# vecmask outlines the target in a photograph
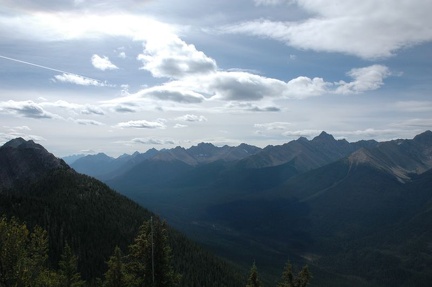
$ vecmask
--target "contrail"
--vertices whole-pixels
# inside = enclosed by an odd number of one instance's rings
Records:
[[[1,58],[16,62],[33,66],[49,70],[63,73],[72,74],[74,73],[71,73],[57,69],[52,68],[45,66],[33,63],[21,60],[0,55],[0,59]]]
[[[33,63],[17,59],[1,55],[0,54],[0,58],[1,58],[12,61],[28,65],[44,69],[62,73],[65,74],[77,76],[82,78],[97,82],[99,84],[105,86],[113,86],[99,80],[92,78],[65,71],[62,70],[49,67]]]

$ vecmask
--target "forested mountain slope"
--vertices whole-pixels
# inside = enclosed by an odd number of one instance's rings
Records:
[[[0,184],[0,213],[9,216],[14,216],[28,224],[31,228],[38,225],[47,230],[49,237],[50,262],[55,266],[66,243],[70,245],[78,257],[78,266],[84,278],[90,281],[97,277],[101,278],[107,268],[106,262],[116,246],[125,251],[136,235],[140,225],[154,215],[137,204],[113,191],[109,187],[93,178],[77,173],[40,146],[20,139],[9,143],[0,148],[0,173],[4,179]],[[214,257],[171,228],[169,234],[173,251],[173,263],[177,272],[183,275],[182,286],[239,286],[242,279],[231,266]]]

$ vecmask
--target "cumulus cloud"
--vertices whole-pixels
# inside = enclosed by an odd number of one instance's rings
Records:
[[[163,120],[154,121],[138,120],[130,120],[132,121],[122,122],[117,124],[116,127],[125,128],[134,128],[153,129],[165,129],[166,125]]]
[[[104,82],[94,79],[74,74],[68,73],[62,73],[64,74],[54,76],[53,81],[57,82],[68,83],[84,86],[92,86],[105,87],[112,86],[105,82]]]
[[[96,54],[94,54],[91,58],[91,62],[92,64],[95,68],[103,71],[108,70],[114,70],[119,68],[111,62],[108,57],[104,56],[102,56],[102,57]]]
[[[149,71],[154,77],[163,77],[176,79],[193,75],[201,75],[207,73],[214,72],[217,68],[215,60],[207,56],[202,52],[197,50],[195,46],[191,44],[188,44],[179,38],[173,35],[169,37],[152,37],[147,39],[144,44],[144,52],[138,56],[137,59],[142,61],[143,65],[142,69]]]
[[[207,121],[207,118],[201,115],[197,116],[199,115],[189,114],[187,114],[176,118],[176,120],[190,122],[203,122]]]
[[[48,118],[60,118],[59,116],[48,112],[44,110],[42,106],[32,101],[16,101],[11,100],[4,102],[0,102],[0,112],[7,112],[15,114],[21,116],[29,118],[39,119]]]
[[[368,67],[353,69],[346,74],[354,79],[354,81],[348,83],[343,81],[338,82],[336,85],[338,86],[335,92],[339,94],[344,94],[361,93],[366,91],[375,90],[379,88],[383,85],[383,80],[391,74],[389,70],[386,66],[380,65],[373,65]]]
[[[182,89],[181,87],[169,86],[168,84],[163,86],[159,86],[146,89],[140,92],[141,96],[150,96],[159,100],[167,101],[171,101],[181,103],[199,103],[203,101],[204,97],[199,93],[194,91]]]
[[[354,55],[363,58],[369,59],[393,56],[396,51],[409,46],[432,40],[432,24],[429,13],[432,9],[432,1],[383,1],[365,0],[360,3],[354,0],[341,1],[337,0],[322,1],[318,0],[300,0],[288,1],[256,0],[256,4],[280,4],[284,2],[294,3],[310,15],[310,18],[296,22],[277,22],[265,19],[255,20],[223,27],[222,31],[229,33],[241,33],[274,39],[285,43],[296,48],[330,52],[337,52]]]

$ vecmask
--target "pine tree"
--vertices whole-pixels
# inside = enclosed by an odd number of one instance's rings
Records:
[[[55,282],[55,273],[49,271],[47,267],[48,251],[48,237],[46,232],[37,226],[32,234],[28,229],[26,225],[20,223],[13,217],[10,221],[4,216],[0,218],[0,286],[43,286],[50,282]]]
[[[299,273],[296,278],[295,282],[295,286],[298,287],[306,287],[309,283],[312,277],[308,267],[306,264]]]
[[[133,244],[129,247],[130,251],[128,258],[130,262],[127,265],[128,273],[132,276],[134,285],[139,286],[148,286],[161,287],[174,286],[180,281],[180,275],[174,272],[171,262],[171,249],[168,243],[167,228],[165,223],[156,218],[156,220],[151,220],[146,222],[141,226],[138,234]]]
[[[292,264],[291,264],[289,260],[286,264],[286,265],[282,274],[281,282],[278,283],[278,287],[306,287],[309,283],[312,277],[308,267],[306,264],[299,273],[295,276],[294,277]]]
[[[126,271],[125,265],[123,261],[123,256],[120,248],[117,246],[114,251],[114,254],[112,255],[107,263],[109,268],[105,274],[105,278],[104,287],[118,287],[129,286],[130,282],[129,281],[128,275]]]
[[[81,276],[78,271],[77,264],[77,257],[73,253],[71,248],[67,243],[61,256],[61,259],[59,263],[59,275],[60,285],[58,286],[65,287],[80,287],[84,286],[84,281],[81,280]]]
[[[254,262],[251,268],[250,273],[246,287],[260,287],[261,285],[261,283],[259,279],[258,274],[257,268],[255,262]]]
[[[292,269],[292,265],[289,261],[287,262],[282,275],[282,279],[280,283],[279,282],[278,287],[294,287],[294,278]]]

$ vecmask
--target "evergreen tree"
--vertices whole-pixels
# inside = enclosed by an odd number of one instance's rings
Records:
[[[254,262],[251,268],[250,273],[246,287],[260,287],[261,285],[261,283],[259,279],[258,274],[257,268],[255,262]]]
[[[156,220],[151,220],[144,223],[140,228],[139,232],[132,245],[129,246],[130,252],[128,258],[130,262],[128,264],[128,271],[132,278],[133,284],[137,286],[147,286],[160,287],[175,286],[180,281],[180,275],[174,272],[171,262],[171,249],[168,243],[167,228],[166,223],[156,218]]]
[[[306,287],[309,283],[312,277],[308,267],[306,264],[302,269],[297,276],[295,280],[295,287]]]
[[[47,267],[48,251],[48,240],[47,233],[39,227],[36,227],[34,232],[30,233],[25,224],[21,224],[14,217],[10,220],[3,216],[0,220],[0,286],[43,286],[53,281],[55,274],[49,271]]]
[[[128,275],[126,271],[125,265],[123,261],[123,256],[120,248],[117,246],[114,251],[114,254],[112,255],[107,263],[108,265],[108,270],[105,274],[105,278],[104,287],[118,287],[129,286],[130,282],[129,281]]]
[[[77,264],[77,257],[73,253],[71,248],[67,243],[61,256],[61,259],[59,263],[59,275],[60,285],[58,286],[65,287],[80,287],[84,286],[84,281],[81,280],[81,276],[78,271]]]
[[[278,287],[304,287],[308,285],[311,279],[311,274],[307,265],[305,265],[299,273],[295,276],[294,277],[292,264],[291,264],[289,260],[286,264],[286,265],[282,274],[281,282],[278,283]]]
[[[292,264],[288,261],[286,264],[286,265],[282,274],[282,279],[280,283],[279,282],[278,287],[294,287],[294,278],[292,268]]]

